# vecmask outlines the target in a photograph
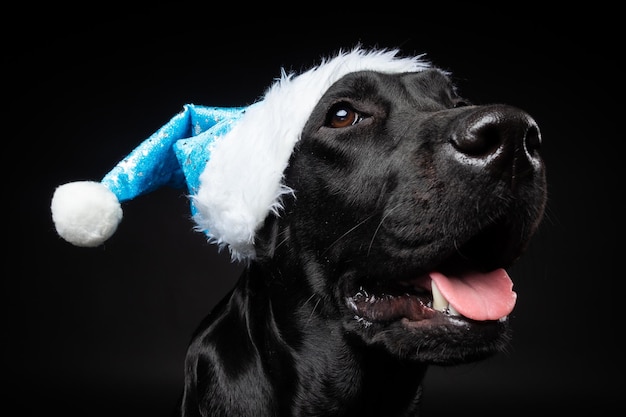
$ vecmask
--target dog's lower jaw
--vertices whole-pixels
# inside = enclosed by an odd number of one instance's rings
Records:
[[[515,293],[506,289],[510,282],[505,270],[498,270],[488,274],[476,274],[476,277],[499,278],[499,282],[491,280],[490,285],[502,287],[493,294],[499,297],[508,297],[506,309],[495,310],[498,314],[486,314],[481,310],[466,310],[474,315],[474,319],[463,316],[445,299],[428,275],[409,281],[400,281],[392,280],[388,283],[373,282],[365,280],[355,294],[355,274],[346,274],[344,281],[344,326],[347,331],[358,336],[368,345],[383,346],[392,354],[404,359],[442,365],[458,364],[483,359],[505,349],[511,340],[507,313],[511,307],[510,302],[515,299]],[[426,289],[432,286],[432,292]]]
[[[509,346],[511,339],[511,332],[508,319],[481,322],[447,314],[443,312],[434,312],[430,318],[416,321],[403,317],[387,322],[372,322],[353,314],[345,319],[344,324],[345,330],[358,337],[366,344],[370,346],[381,346],[390,353],[404,360],[415,361],[427,364],[440,365],[456,365],[485,359],[505,350]]]

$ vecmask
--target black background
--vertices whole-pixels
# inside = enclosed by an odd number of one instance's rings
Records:
[[[474,7],[459,12],[449,4],[441,10],[411,11],[400,5],[384,12],[374,8],[361,15],[365,3],[328,6],[301,5],[303,12],[277,18],[279,5],[263,14],[237,6],[233,10],[164,5],[145,10],[105,10],[95,5],[88,10],[26,10],[4,15],[3,56],[4,205],[7,209],[2,290],[3,403],[15,405],[18,415],[52,414],[93,416],[168,416],[182,388],[183,357],[192,330],[234,281],[241,269],[192,230],[187,201],[181,190],[163,189],[124,205],[124,220],[117,232],[102,248],[74,248],[55,235],[48,206],[55,187],[68,181],[101,179],[118,161],[188,103],[219,106],[243,106],[257,99],[281,72],[303,70],[339,49],[356,45],[400,48],[405,54],[426,53],[429,61],[452,72],[463,95],[478,103],[503,102],[523,108],[535,118],[542,130],[550,196],[546,217],[528,253],[511,272],[519,300],[512,317],[514,339],[509,350],[490,360],[457,368],[432,368],[425,381],[424,415],[458,415],[459,411],[482,415],[518,415],[551,411],[604,411],[621,402],[623,365],[621,271],[624,184],[622,171],[623,71],[618,64],[617,29],[613,24],[614,11],[575,11],[551,17],[532,7],[511,2],[506,11]]]

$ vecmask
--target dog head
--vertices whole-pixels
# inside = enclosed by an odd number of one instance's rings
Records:
[[[369,71],[350,72],[328,88],[311,113],[283,176],[285,183],[295,194],[285,199],[282,213],[268,217],[258,236],[257,261],[275,269],[298,272],[307,281],[294,284],[308,288],[310,296],[322,301],[318,307],[327,317],[341,321],[346,331],[360,343],[380,345],[399,357],[440,364],[454,364],[484,358],[503,348],[508,341],[508,318],[516,297],[505,268],[510,267],[526,248],[541,219],[546,201],[545,169],[539,151],[541,140],[539,127],[527,113],[507,105],[475,105],[459,95],[447,74],[435,68],[417,72],[392,74]]]
[[[449,364],[478,359],[496,352],[507,343],[507,318],[516,301],[506,269],[522,254],[541,219],[546,201],[545,171],[539,152],[541,137],[537,125],[527,113],[507,105],[476,106],[458,96],[448,74],[415,57],[399,58],[396,51],[366,51],[356,48],[295,77],[285,74],[268,90],[261,101],[245,108],[204,108],[189,106],[126,157],[99,183],[71,183],[56,189],[51,208],[57,230],[66,240],[81,246],[98,246],[114,232],[122,216],[119,203],[164,185],[188,184],[198,230],[206,231],[211,241],[229,249],[234,258],[250,260],[251,270],[265,272],[250,275],[250,283],[270,304],[293,338],[306,330],[288,322],[295,313],[338,325],[349,335],[350,342],[382,346],[397,357]]]

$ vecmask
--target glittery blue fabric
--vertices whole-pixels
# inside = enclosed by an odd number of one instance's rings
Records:
[[[132,199],[165,186],[176,188],[187,188],[189,193],[194,194],[199,186],[199,178],[210,156],[210,148],[215,139],[227,133],[245,112],[246,107],[210,107],[187,104],[183,110],[138,146],[112,169],[101,181],[108,188],[117,196],[120,202]]]

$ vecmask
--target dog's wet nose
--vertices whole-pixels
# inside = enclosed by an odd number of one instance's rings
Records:
[[[533,118],[525,112],[512,106],[500,105],[494,105],[470,109],[462,116],[450,136],[450,142],[455,150],[455,156],[461,163],[480,167],[487,170],[496,175],[508,175],[514,184],[516,179],[529,175],[540,169],[541,161],[539,150],[541,143],[541,136],[539,128]]]

